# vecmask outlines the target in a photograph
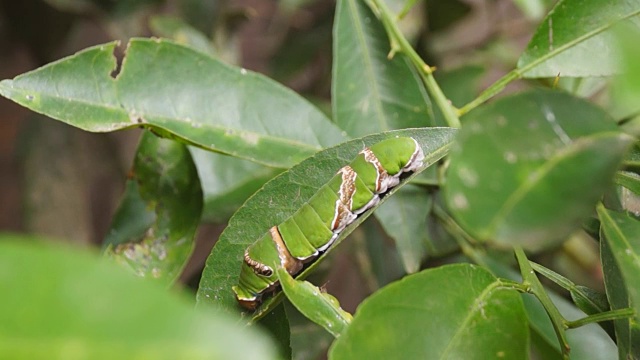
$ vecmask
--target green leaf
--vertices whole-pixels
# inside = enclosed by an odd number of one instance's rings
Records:
[[[340,0],[337,4],[334,29],[334,48],[332,93],[334,121],[350,136],[359,136],[396,129],[427,126],[432,124],[433,115],[430,101],[418,75],[405,57],[397,53],[390,61],[387,57],[390,47],[383,26],[362,0]]]
[[[306,281],[295,280],[285,269],[279,268],[277,271],[278,279],[286,296],[299,311],[315,323],[321,326],[335,337],[339,337],[345,330],[348,326],[351,319],[351,315],[340,307],[337,299],[329,294],[323,292],[317,287]]]
[[[558,75],[571,77],[592,76],[606,76],[619,72],[619,65],[616,58],[611,55],[611,45],[614,40],[613,32],[608,31],[616,24],[623,20],[632,18],[640,13],[640,2],[635,0],[590,1],[576,0],[561,0],[541,23],[518,62],[519,72],[525,77],[554,77]]]
[[[384,288],[364,301],[358,309],[351,324],[345,333],[335,342],[330,351],[330,359],[374,358],[381,359],[403,358],[412,359],[526,359],[528,348],[528,328],[521,297],[515,290],[505,288],[501,281],[482,268],[467,264],[456,264],[428,270],[409,276]],[[509,329],[509,331],[496,331],[496,329]]]
[[[282,170],[265,166],[249,161],[207,151],[193,147],[189,148],[197,168],[204,194],[204,201],[203,220],[218,222],[226,222],[229,218],[249,197],[263,186],[269,180],[281,172]]]
[[[196,231],[199,224],[202,210],[202,192],[196,168],[186,146],[173,141],[159,138],[149,132],[144,132],[141,138],[127,185],[125,195],[113,219],[109,233],[105,240],[105,255],[128,268],[136,274],[146,278],[157,279],[169,285],[177,278],[190,256],[193,249]]]
[[[452,151],[445,191],[446,199],[453,215],[466,230],[482,240],[491,240],[503,244],[520,244],[532,250],[540,249],[555,245],[576,229],[591,213],[594,205],[607,188],[633,138],[617,132],[615,124],[603,111],[588,102],[557,92],[538,90],[506,98],[471,113],[464,119],[465,125],[457,138],[457,145]]]
[[[616,173],[615,179],[615,183],[624,187],[630,190],[637,195],[640,195],[640,175],[632,172],[624,171],[620,171]]]
[[[387,234],[395,240],[401,258],[406,272],[411,273],[418,271],[421,263],[427,256],[427,244],[429,240],[426,230],[427,226],[427,216],[431,207],[431,198],[427,192],[420,188],[415,186],[407,186],[400,190],[382,206],[376,212],[376,217],[384,229]]]
[[[293,92],[259,74],[226,65],[204,54],[165,40],[132,39],[128,46],[121,70],[115,79],[110,76],[116,67],[116,60],[113,55],[116,43],[110,43],[90,48],[71,56],[10,80],[0,81],[0,94],[28,108],[87,131],[105,132],[140,126],[147,127],[164,136],[176,137],[191,144],[271,166],[286,168],[325,147],[341,141],[345,136],[321,112]]]
[[[622,75],[614,77],[611,88],[610,99],[612,103],[612,109],[609,110],[616,119],[622,119],[633,116],[637,116],[640,111],[640,105],[637,100],[640,95],[640,50],[637,44],[640,37],[640,26],[635,26],[629,22],[614,28],[615,38],[618,52],[616,52],[622,71]]]
[[[21,359],[228,359],[236,358],[261,359],[275,359],[274,347],[266,337],[255,329],[239,326],[236,321],[221,315],[202,311],[195,311],[185,298],[156,285],[134,277],[108,262],[102,261],[95,255],[71,249],[38,242],[33,239],[3,234],[0,238],[0,286],[3,290],[3,304],[0,308],[0,352],[4,358]]]
[[[637,284],[640,284],[640,221],[630,215],[608,210],[599,205],[597,209],[601,222],[601,230],[604,236],[601,237],[601,254],[606,290],[612,310],[630,307],[636,311],[636,315],[630,319],[614,320],[619,350],[619,358],[624,359],[640,358],[640,288]]]
[[[426,155],[425,164],[431,164],[445,155],[455,133],[455,129],[441,128],[429,128],[394,131],[370,136],[360,139],[353,140],[321,152],[284,172],[269,182],[257,193],[248,200],[234,215],[209,256],[201,280],[197,296],[199,305],[211,304],[227,311],[236,313],[240,311],[230,288],[237,283],[245,248],[266,232],[271,227],[280,223],[292,215],[323,185],[343,166],[349,163],[363,147],[393,136],[411,136],[418,141]],[[340,242],[372,212],[367,212],[346,229],[336,241]],[[258,316],[276,303],[277,299],[272,298],[267,300],[254,316]],[[313,267],[312,266],[297,278],[303,278]]]

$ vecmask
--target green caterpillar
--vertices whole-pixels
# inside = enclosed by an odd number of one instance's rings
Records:
[[[423,165],[424,153],[415,139],[408,137],[396,137],[379,142],[369,148],[364,148],[353,161],[339,170],[335,176],[318,190],[297,212],[279,225],[273,227],[245,250],[239,281],[233,290],[240,305],[249,310],[255,310],[261,303],[264,295],[275,291],[279,286],[274,266],[282,266],[293,276],[298,274],[304,266],[313,262],[332,245],[341,232],[361,214],[378,203],[381,195],[398,185],[402,174],[415,171]]]

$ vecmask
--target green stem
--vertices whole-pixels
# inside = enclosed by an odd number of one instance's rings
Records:
[[[393,57],[396,52],[400,52],[406,55],[416,68],[427,89],[437,105],[441,110],[445,120],[450,127],[456,128],[460,128],[460,121],[456,110],[444,94],[433,77],[433,73],[434,69],[427,65],[420,57],[407,40],[399,29],[390,11],[383,0],[371,0],[366,2],[372,10],[379,18],[387,32],[390,40],[391,50],[389,57]]]
[[[469,112],[503,90],[511,81],[521,78],[523,73],[524,73],[523,69],[515,69],[505,75],[490,86],[486,89],[476,98],[462,107],[463,108],[458,109],[457,114],[458,116],[462,116]]]
[[[597,27],[596,29],[581,35],[562,45],[557,47],[553,50],[518,68],[511,71],[497,81],[484,91],[475,99],[458,110],[457,115],[462,116],[483,103],[501,91],[510,82],[517,79],[522,78],[523,74],[563,52],[609,29],[617,23],[634,17],[640,14],[640,9],[624,15],[616,21],[611,22],[606,25]]]
[[[559,342],[560,342],[562,354],[564,359],[569,359],[570,348],[566,336],[567,322],[553,303],[535,274],[522,248],[518,246],[514,248],[516,257],[519,265],[521,274],[523,278],[523,284],[530,286],[530,293],[534,295],[540,302],[545,309],[550,319]]]
[[[606,321],[621,319],[630,317],[635,315],[635,310],[631,308],[623,308],[625,309],[620,309],[603,312],[587,316],[583,318],[574,321],[570,321],[566,324],[568,328],[576,328],[590,323]]]

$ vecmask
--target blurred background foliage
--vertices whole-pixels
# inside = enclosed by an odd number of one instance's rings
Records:
[[[130,37],[167,37],[195,47],[236,65],[265,74],[306,97],[330,116],[332,31],[335,3],[330,0],[242,0],[238,1],[208,0],[4,0],[0,7],[0,78],[10,78],[90,46],[116,39],[125,45]],[[89,133],[43,117],[0,97],[0,230],[44,235],[83,246],[100,246],[106,237],[113,215],[125,188],[125,179],[133,161],[140,131],[133,130],[102,134]],[[479,92],[513,67],[539,21],[555,2],[551,0],[427,0],[417,4],[402,20],[401,27],[426,62],[437,67],[437,79],[454,104],[459,106],[473,99]],[[199,150],[192,150],[205,196],[204,215],[193,257],[181,276],[181,282],[196,288],[204,262],[227,219],[243,201],[280,170],[219,156],[215,161]],[[332,266],[326,263],[311,277],[321,279],[349,312],[369,293],[402,275],[403,270],[393,243],[372,219],[369,225],[356,232],[344,251],[334,257]],[[602,276],[596,244],[576,236],[559,248],[540,254],[536,260],[580,283],[602,291]],[[226,182],[220,176],[208,176],[225,167],[232,160],[243,176]],[[525,81],[511,83],[505,94],[527,86]],[[405,1],[387,0],[392,9],[401,10]],[[589,96],[597,95],[597,85],[585,90]],[[444,236],[440,229],[432,228],[433,238]],[[306,337],[293,338],[303,346]]]

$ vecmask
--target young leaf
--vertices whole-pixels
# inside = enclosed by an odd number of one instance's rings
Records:
[[[3,304],[0,308],[0,352],[3,357],[14,359],[113,359],[117,358],[190,359],[274,359],[274,345],[258,330],[239,326],[236,321],[220,314],[194,310],[183,297],[179,297],[154,284],[132,276],[116,266],[91,254],[48,244],[24,237],[1,235],[0,240],[0,286],[3,290]]]
[[[191,254],[202,210],[202,192],[198,175],[190,154],[186,146],[173,141],[159,138],[149,132],[142,135],[127,185],[125,195],[113,219],[110,231],[105,240],[105,255],[128,268],[140,276],[159,280],[169,285],[178,277]]]
[[[503,288],[501,281],[482,268],[467,264],[457,264],[424,271],[404,278],[380,290],[362,303],[347,330],[333,345],[330,351],[330,359],[372,358],[381,359],[403,358],[412,359],[522,359],[527,357],[529,333],[521,297],[515,290]]]
[[[88,131],[105,132],[140,126],[148,127],[165,136],[176,137],[203,148],[228,154],[271,166],[286,168],[325,147],[341,141],[345,136],[320,111],[291,91],[261,75],[227,65],[204,54],[165,40],[133,39],[129,44],[119,73],[114,79],[111,75],[116,69],[115,42],[88,48],[76,54],[10,80],[0,81],[0,94],[32,110]]]
[[[342,309],[336,299],[329,294],[323,292],[317,287],[306,281],[295,280],[285,269],[280,268],[276,271],[279,280],[284,292],[289,300],[301,313],[337,338],[343,333],[348,326],[351,319],[351,315]]]
[[[334,30],[334,50],[332,92],[334,120],[350,136],[362,136],[389,130],[432,125],[433,114],[430,101],[419,77],[408,60],[401,55],[388,59],[390,48],[383,26],[362,0],[341,0],[337,2]]]
[[[615,124],[602,110],[585,101],[557,92],[537,90],[502,99],[484,108],[471,113],[465,118],[465,125],[457,138],[457,147],[453,148],[445,190],[446,199],[454,216],[465,229],[480,239],[495,241],[502,244],[520,244],[530,249],[540,249],[557,244],[578,227],[591,213],[594,205],[607,188],[633,138],[617,132]]]
[[[597,210],[601,221],[601,230],[603,234],[601,238],[601,254],[607,294],[612,309],[619,309],[629,307],[635,309],[636,315],[631,319],[614,320],[614,324],[618,341],[620,359],[627,359],[640,358],[640,288],[637,284],[640,284],[640,222],[635,218],[625,214],[609,210],[600,205]]]
[[[455,133],[455,129],[441,128],[425,128],[394,131],[353,140],[321,152],[286,171],[269,182],[257,193],[248,200],[234,215],[209,256],[201,280],[197,297],[199,304],[211,304],[230,312],[236,312],[240,310],[230,288],[237,283],[244,250],[273,226],[280,223],[292,215],[323,185],[343,166],[349,163],[364,146],[374,144],[386,138],[397,136],[411,136],[419,142],[425,154],[425,164],[431,164],[445,155]],[[341,234],[336,243],[343,239],[372,212],[366,212]],[[271,298],[262,305],[261,312],[273,305],[275,300]],[[307,271],[313,269],[312,265]]]

